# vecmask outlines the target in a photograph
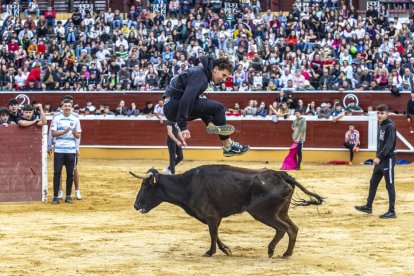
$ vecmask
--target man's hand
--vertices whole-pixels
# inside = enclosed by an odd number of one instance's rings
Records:
[[[411,123],[411,118],[407,118],[407,122],[410,123]]]
[[[67,127],[64,131],[64,135],[65,134],[67,133],[71,130],[69,126],[68,129]]]
[[[79,157],[80,155],[80,151],[78,150],[76,150],[76,156]]]
[[[183,146],[182,142],[181,142],[177,140],[176,143],[178,146],[182,147]]]
[[[182,130],[184,131],[179,131],[178,134],[179,142],[183,143],[182,144],[182,146],[186,147],[187,145],[185,141],[186,139],[190,139],[191,138],[191,134],[190,134],[189,130]]]
[[[380,159],[379,158],[375,158],[373,162],[374,164],[379,165],[380,161]]]
[[[53,149],[48,149],[48,151],[47,151],[49,156],[52,156],[53,152]]]

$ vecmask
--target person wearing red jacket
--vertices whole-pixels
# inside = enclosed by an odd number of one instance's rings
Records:
[[[55,27],[56,15],[56,11],[51,7],[49,6],[45,12],[44,11],[44,16],[47,22],[47,25],[51,25],[54,29]]]
[[[38,45],[37,46],[37,52],[42,53],[44,54],[46,51],[46,45],[45,45],[43,40],[40,40]]]
[[[12,38],[10,42],[8,44],[8,48],[9,52],[14,52],[18,51],[19,47],[18,43],[16,39]]]
[[[33,67],[30,71],[26,81],[26,85],[28,86],[31,80],[35,82],[35,87],[37,87],[37,85],[40,80],[41,75],[41,71],[39,62],[36,62]]]

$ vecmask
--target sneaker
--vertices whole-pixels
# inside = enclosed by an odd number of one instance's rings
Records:
[[[246,153],[250,150],[250,146],[246,145],[245,146],[241,145],[237,142],[235,142],[233,141],[230,148],[228,149],[227,149],[223,147],[223,154],[225,157],[229,157],[233,156],[242,155]]]
[[[57,197],[53,197],[53,199],[52,204],[57,205],[55,204],[59,204],[59,198]]]
[[[206,128],[207,133],[210,134],[227,136],[233,134],[235,130],[234,126],[228,124],[221,126],[216,126],[212,123],[209,123],[207,127]]]
[[[72,198],[70,196],[66,196],[65,203],[67,203],[72,204],[73,202]]]
[[[168,168],[164,168],[162,171],[163,174],[166,174],[171,175],[172,174],[170,170]]]
[[[63,190],[59,190],[58,195],[58,199],[63,199],[64,198],[64,194]]]
[[[355,206],[355,209],[361,212],[366,212],[364,213],[372,214],[372,207],[368,207],[367,205],[362,205],[364,206]]]
[[[396,218],[396,213],[393,211],[388,211],[388,212],[384,214],[379,216],[379,218],[383,219],[387,219]]]
[[[77,200],[81,200],[82,198],[80,191],[81,190],[75,190],[75,197]]]

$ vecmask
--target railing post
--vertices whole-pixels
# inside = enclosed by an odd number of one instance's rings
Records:
[[[372,111],[368,112],[368,149],[372,150],[376,150],[377,148],[377,135],[378,129],[377,114],[375,111]]]

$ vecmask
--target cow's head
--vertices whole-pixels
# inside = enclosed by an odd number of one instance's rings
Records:
[[[146,213],[156,207],[161,203],[162,203],[162,199],[161,190],[159,186],[159,177],[160,175],[157,170],[153,168],[149,170],[146,174],[136,174],[130,171],[130,174],[137,178],[142,179],[142,184],[135,201],[134,208],[142,213]]]

